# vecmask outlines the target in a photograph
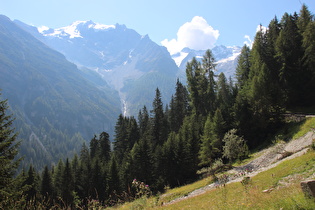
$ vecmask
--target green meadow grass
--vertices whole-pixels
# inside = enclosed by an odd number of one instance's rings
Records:
[[[315,170],[315,153],[312,149],[311,151],[302,156],[289,160],[283,162],[276,167],[261,173],[252,178],[250,183],[247,187],[247,189],[239,182],[226,185],[225,187],[217,188],[198,196],[178,202],[168,206],[159,207],[163,209],[315,209],[315,204],[314,200],[306,198],[305,197],[300,187],[300,181],[314,174]],[[262,192],[267,189],[271,189],[269,193]]]

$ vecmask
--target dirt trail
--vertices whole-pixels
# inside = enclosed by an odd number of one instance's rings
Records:
[[[312,143],[313,139],[315,139],[315,131],[310,131],[304,136],[286,143],[280,143],[276,145],[261,151],[257,154],[258,157],[249,163],[245,165],[229,170],[226,174],[233,174],[235,175],[228,176],[226,184],[234,182],[239,182],[243,179],[244,175],[251,177],[255,176],[259,173],[270,169],[276,166],[282,162],[286,160],[295,158],[304,154],[307,152],[308,148]],[[202,194],[208,191],[217,187],[220,183],[216,182],[211,184],[193,191],[187,195],[173,200],[163,205],[167,205]]]

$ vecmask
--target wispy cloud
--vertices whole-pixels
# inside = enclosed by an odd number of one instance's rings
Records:
[[[207,22],[204,18],[199,16],[195,16],[191,21],[192,22],[187,22],[180,27],[177,33],[177,38],[169,40],[167,38],[160,43],[167,48],[170,54],[174,54],[180,51],[186,47],[196,50],[200,50],[209,49],[213,48],[215,43],[220,35],[218,30],[213,29]]]

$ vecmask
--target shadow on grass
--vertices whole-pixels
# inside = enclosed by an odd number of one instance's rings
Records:
[[[301,131],[302,127],[306,121],[306,119],[303,120],[299,122],[293,122],[285,123],[283,127],[276,136],[277,139],[275,140],[282,140],[286,142],[292,139],[297,133]]]

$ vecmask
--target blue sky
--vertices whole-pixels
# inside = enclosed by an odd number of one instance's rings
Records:
[[[315,0],[0,0],[0,13],[7,16],[12,19],[17,19],[28,24],[36,26],[47,26],[51,28],[58,28],[69,25],[73,22],[79,20],[91,20],[98,23],[105,24],[125,24],[128,28],[132,28],[142,35],[148,34],[152,40],[161,45],[161,41],[166,46],[175,49],[186,45],[195,48],[206,45],[210,47],[221,44],[229,46],[237,45],[242,46],[247,39],[246,36],[253,40],[258,25],[261,24],[267,26],[272,18],[276,15],[280,20],[284,12],[292,13],[299,12],[303,2],[307,5],[312,13],[315,13]]]

